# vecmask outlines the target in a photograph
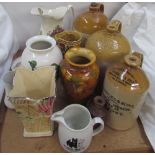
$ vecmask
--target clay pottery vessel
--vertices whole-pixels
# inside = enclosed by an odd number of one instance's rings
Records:
[[[141,67],[140,68],[142,61],[142,56],[138,56],[137,53],[133,53],[135,54],[130,54],[126,56],[125,55],[124,62],[120,63],[117,63],[113,65],[107,69],[105,77],[103,94],[105,95],[106,101],[106,124],[112,128],[118,130],[126,130],[132,127],[135,123],[140,112],[142,106],[143,106],[149,87],[149,82],[147,77]]]
[[[88,39],[86,43],[86,48],[93,50],[95,52],[97,59],[97,63],[99,64],[100,68],[100,74],[99,78],[97,91],[98,95],[101,95],[103,87],[102,86],[103,81],[104,79],[105,73],[107,66],[108,66],[116,62],[118,62],[122,60],[125,55],[129,54],[131,50],[130,45],[127,39],[121,34],[121,30],[122,26],[121,22],[117,20],[113,20],[112,22],[108,24],[105,30],[98,31],[91,35]]]
[[[61,71],[63,83],[67,93],[72,101],[81,102],[82,102],[90,96],[92,95],[96,86],[99,74],[99,68],[97,64],[96,63],[96,57],[93,51],[89,50],[85,48],[70,48],[66,53],[64,57],[64,61],[60,64]]]
[[[80,47],[82,36],[81,38],[81,34],[75,31],[65,31],[60,33],[59,33],[55,35],[55,40],[56,38],[57,43],[63,54],[64,55],[67,50],[72,47]]]
[[[28,39],[26,43],[26,47],[23,52],[21,57],[17,58],[14,62],[12,66],[12,68],[14,71],[17,67],[22,66],[31,69],[32,67],[31,63],[35,62],[36,66],[35,67],[37,68],[45,66],[49,66],[53,64],[55,64],[59,65],[61,61],[63,58],[63,56],[60,49],[59,48],[56,44],[56,43],[55,39],[49,36],[45,35],[36,35],[38,36],[34,36]]]
[[[125,55],[129,54],[131,50],[130,45],[127,39],[121,33],[121,29],[122,25],[120,21],[116,20],[114,20],[109,24],[108,24],[105,30],[98,31],[90,36],[87,41],[86,44],[86,48],[90,49],[94,51],[97,57],[97,62],[98,60],[101,64],[108,65],[115,62],[120,61]]]
[[[66,6],[62,6],[55,8],[51,8],[37,7],[33,7],[31,10],[31,14],[37,16],[39,16],[41,19],[40,34],[43,35],[50,35],[52,37],[56,36],[54,35],[63,31],[64,31],[64,22],[63,22],[65,17],[68,12],[70,12],[72,15],[74,19],[74,9],[72,5],[68,5]]]
[[[79,15],[75,20],[73,24],[75,30],[81,33],[82,33],[83,38],[82,43],[82,45],[84,45],[86,40],[89,35],[95,32],[100,30],[105,29],[108,23],[108,18],[103,14],[104,12],[104,5],[101,3],[91,3],[89,7],[89,11],[87,11]]]

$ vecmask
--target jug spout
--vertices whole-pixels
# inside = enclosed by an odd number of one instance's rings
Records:
[[[54,121],[58,122],[59,123],[64,123],[64,119],[63,116],[64,110],[60,110],[62,111],[55,112],[51,117],[51,120]]]

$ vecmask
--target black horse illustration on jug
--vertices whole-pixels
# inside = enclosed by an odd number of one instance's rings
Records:
[[[69,146],[70,148],[74,148],[73,147],[76,149],[77,149],[77,145],[78,139],[76,138],[71,138],[73,139],[69,139],[66,143],[68,147]]]

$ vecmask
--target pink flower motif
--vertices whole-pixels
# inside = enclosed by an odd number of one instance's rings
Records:
[[[49,97],[48,100],[48,102],[40,104],[38,107],[39,107],[39,111],[42,112],[46,113],[47,115],[51,115],[53,110],[53,106],[55,98],[51,97]]]

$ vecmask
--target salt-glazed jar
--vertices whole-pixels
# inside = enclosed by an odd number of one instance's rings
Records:
[[[83,13],[78,16],[75,20],[73,24],[75,30],[82,33],[83,37],[83,44],[84,44],[87,37],[91,34],[95,32],[100,30],[105,29],[108,23],[108,18],[103,14],[104,10],[104,5],[101,3],[91,3],[89,7],[89,11]]]
[[[60,65],[63,82],[67,93],[72,101],[75,101],[80,103],[84,101],[90,96],[92,95],[97,83],[98,78],[99,74],[99,68],[97,64],[96,63],[96,57],[93,51],[90,50],[85,48],[75,47],[74,48],[70,48],[65,54],[64,59]]]
[[[106,119],[105,121],[107,125],[114,129],[119,130],[126,130],[132,127],[136,121],[139,114],[142,106],[143,106],[149,87],[149,82],[147,77],[144,72],[140,67],[142,62],[141,57],[142,56],[138,57],[137,53],[135,54],[130,54],[124,57],[124,62],[120,63],[117,63],[111,66],[107,69],[104,82],[104,86],[103,95],[105,95],[106,101]]]
[[[126,37],[121,34],[121,29],[122,25],[120,21],[116,20],[113,20],[112,22],[108,24],[105,30],[98,31],[91,35],[88,39],[86,43],[86,48],[90,49],[94,51],[97,57],[97,60],[102,64],[106,65],[110,64],[114,62],[120,61],[125,55],[129,54],[131,50],[130,45]]]

